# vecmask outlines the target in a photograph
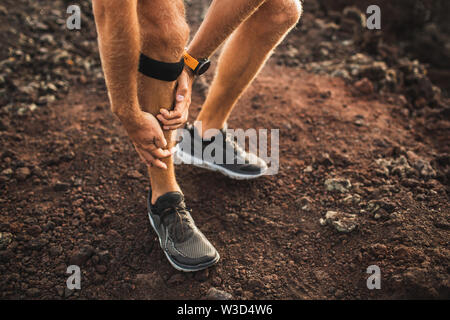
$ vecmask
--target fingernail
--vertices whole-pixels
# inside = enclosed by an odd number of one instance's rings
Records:
[[[182,95],[177,95],[176,98],[177,101],[183,101],[184,100],[184,96]]]

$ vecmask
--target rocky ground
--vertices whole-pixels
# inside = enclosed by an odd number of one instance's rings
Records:
[[[449,298],[449,211],[449,104],[444,84],[434,85],[429,79],[426,66],[384,39],[383,34],[365,31],[363,15],[356,8],[336,9],[325,14],[318,1],[306,1],[304,16],[239,103],[229,122],[230,127],[280,128],[280,173],[252,181],[234,181],[215,173],[187,166],[177,166],[177,175],[197,223],[220,252],[222,259],[216,267],[201,272],[186,274],[174,271],[162,253],[146,216],[145,195],[148,186],[145,167],[138,159],[122,128],[110,112],[96,46],[96,35],[88,1],[81,1],[83,17],[81,31],[66,31],[65,24],[67,1],[4,0],[0,6],[0,213],[0,296],[4,299],[205,299],[326,299]],[[66,287],[66,267],[71,264],[82,266],[82,290],[69,291]],[[188,17],[194,29],[198,26],[208,1],[187,1]],[[197,114],[211,79],[211,74],[196,84],[191,118]],[[372,264],[381,268],[381,290],[368,290],[366,270]]]

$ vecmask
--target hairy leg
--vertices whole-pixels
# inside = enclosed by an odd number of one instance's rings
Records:
[[[301,5],[299,0],[267,0],[246,20],[239,26],[227,41],[221,54],[215,77],[205,102],[197,120],[202,122],[202,132],[212,128],[220,129],[224,126],[230,114],[238,99],[258,73],[274,49],[297,22],[301,15]]]
[[[185,21],[183,0],[170,1],[162,0],[139,0],[137,10],[140,30],[141,48],[141,52],[153,59],[165,62],[178,62],[181,58],[189,36],[189,28]],[[139,73],[138,76],[138,96],[140,105],[143,110],[157,116],[160,109],[164,108],[168,109],[172,107],[174,100],[174,96],[175,82],[167,82],[147,77]],[[173,158],[169,157],[162,161],[167,165],[167,170],[154,167],[149,167],[149,173],[152,190],[152,203],[154,203],[159,196],[171,191],[181,191],[176,181],[175,176],[173,162]],[[168,148],[172,148],[174,135],[172,131],[165,131],[165,136],[168,143]]]

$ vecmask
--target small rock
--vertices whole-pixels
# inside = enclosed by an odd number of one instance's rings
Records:
[[[321,281],[328,280],[330,279],[329,274],[322,270],[316,270],[313,272],[315,276],[317,279],[317,280]]]
[[[374,88],[373,84],[369,79],[365,78],[354,83],[354,87],[361,93],[365,95],[369,95],[373,93],[374,92]]]
[[[25,167],[21,167],[16,170],[16,176],[17,180],[22,181],[26,180],[31,174],[31,172],[29,168]]]
[[[111,223],[112,221],[112,216],[108,214],[106,214],[102,217],[101,222],[102,225],[107,225]]]
[[[2,250],[4,249],[12,242],[13,236],[11,233],[5,232],[0,232],[0,250]]]
[[[206,295],[206,299],[213,300],[230,300],[234,297],[231,294],[213,287],[208,290]]]
[[[325,225],[327,224],[332,226],[339,232],[348,233],[354,230],[357,226],[357,219],[356,215],[341,212],[331,211],[327,211],[325,218],[320,220],[321,225]]]
[[[366,66],[362,66],[359,70],[358,72],[358,76],[363,80],[367,78],[367,80],[378,81],[382,80],[386,78],[386,74],[388,69],[386,63],[381,61],[376,61]]]
[[[74,253],[70,259],[70,264],[73,265],[81,266],[86,262],[89,260],[89,259],[95,252],[94,248],[90,247],[92,246],[86,246],[81,250]]]
[[[75,291],[76,290],[71,290],[66,287],[64,290],[64,297],[67,298],[73,295]]]
[[[61,297],[65,296],[64,295],[64,287],[62,286],[57,286],[56,288],[57,294]]]
[[[413,250],[403,245],[399,245],[394,248],[394,256],[399,259],[404,259],[411,255]]]
[[[335,297],[338,299],[342,298],[343,297],[345,293],[340,289],[337,289],[335,293]]]
[[[379,166],[385,170],[389,171],[389,174],[396,175],[397,175],[403,178],[406,176],[414,175],[417,172],[409,165],[408,161],[405,156],[402,155],[395,159],[378,159],[375,161]]]
[[[329,166],[333,165],[333,161],[328,153],[322,153],[317,160],[317,162],[325,166]]]
[[[411,178],[403,178],[400,182],[403,186],[411,188],[414,188],[420,185],[420,182],[418,180]]]
[[[53,246],[49,248],[49,252],[50,256],[54,257],[60,254],[62,250],[59,248],[55,246]]]
[[[355,119],[353,123],[358,126],[360,127],[365,125],[364,118],[365,117],[361,115],[357,115],[356,117],[355,115]]]
[[[344,193],[348,192],[348,189],[351,188],[351,184],[349,180],[348,179],[338,178],[330,178],[332,179],[327,179],[325,182],[326,190],[332,192],[336,191],[337,192]]]
[[[388,253],[388,249],[386,245],[380,243],[376,243],[372,245],[368,248],[368,249],[371,254],[376,257],[383,256],[384,256]]]
[[[90,221],[90,223],[91,225],[98,228],[99,227],[100,227],[102,223],[101,224],[101,220],[97,217],[96,217],[94,218]]]
[[[96,265],[95,268],[98,273],[103,274],[107,272],[107,267],[104,265]]]
[[[196,272],[194,278],[198,281],[203,282],[207,280],[209,275],[209,269],[206,269]]]
[[[226,214],[224,217],[225,220],[229,222],[236,222],[239,218],[237,214],[231,213],[230,214]]]
[[[8,169],[4,169],[0,174],[2,176],[9,179],[12,175],[13,174],[13,170],[10,168],[6,168]]]
[[[39,289],[35,288],[31,288],[27,290],[27,295],[33,297],[37,297],[39,295],[40,291]]]
[[[357,204],[361,202],[361,196],[358,194],[352,194],[354,195],[349,195],[345,197],[345,198],[340,201],[341,202],[344,204],[349,205],[353,204]]]
[[[42,231],[41,227],[37,225],[34,225],[27,228],[27,232],[32,236],[35,237],[39,235]]]
[[[425,178],[431,178],[436,177],[436,172],[432,167],[429,162],[425,160],[420,158],[418,155],[411,151],[407,151],[407,157],[410,164],[411,164],[413,168],[417,170],[420,175],[421,176]]]
[[[1,14],[6,16],[7,14],[8,16],[8,11],[2,4],[0,7],[0,12]]]
[[[54,186],[54,190],[57,191],[66,191],[69,189],[70,185],[67,183],[62,182],[58,181]]]
[[[147,289],[150,288],[156,288],[162,285],[164,285],[161,277],[159,273],[158,272],[154,272],[150,274],[137,274],[136,277],[135,281],[136,285],[144,287]]]
[[[311,206],[312,202],[311,198],[307,197],[308,196],[304,196],[302,197],[296,201],[297,205],[303,210],[305,211],[309,211],[311,210]]]
[[[173,275],[167,280],[167,284],[172,285],[176,285],[180,284],[185,281],[185,277],[184,275],[180,273],[177,273]]]
[[[253,278],[248,281],[248,285],[252,290],[259,289],[263,288],[264,286],[264,285],[263,281],[259,279]]]

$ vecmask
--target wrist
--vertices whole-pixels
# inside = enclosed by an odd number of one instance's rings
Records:
[[[120,121],[127,131],[130,131],[139,126],[142,121],[142,112],[139,107],[140,106],[134,104],[130,107],[112,107],[113,112]]]
[[[189,77],[194,78],[195,75],[192,69],[186,65],[185,64],[184,69],[187,73],[189,76]]]

